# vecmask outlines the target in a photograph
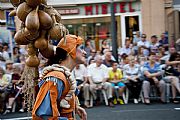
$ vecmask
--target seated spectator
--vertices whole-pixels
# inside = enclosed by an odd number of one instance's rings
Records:
[[[165,75],[167,75],[162,79],[166,80],[164,81],[167,82],[171,83],[172,93],[172,102],[175,103],[179,103],[178,99],[176,99],[176,92],[180,93],[179,79],[179,75],[180,75],[178,70],[178,66],[180,66],[180,57],[179,57],[180,55],[176,52],[175,48],[171,48],[169,49],[170,51],[170,55],[165,56],[161,58],[159,59],[161,59],[161,63],[166,64],[165,68],[164,66],[165,71]]]
[[[22,87],[23,87],[21,83],[23,82],[20,83],[20,81],[22,70],[21,65],[20,63],[16,63],[14,64],[13,65],[13,69],[12,78],[11,82],[13,87],[12,88],[10,93],[8,97],[9,97],[8,102],[7,110],[4,112],[7,113],[11,112],[13,103],[16,102],[15,100],[18,99],[17,101],[20,105],[21,107],[20,111],[23,112],[24,110],[24,104],[23,95],[20,95],[21,91],[22,91]]]
[[[105,55],[105,59],[103,60],[103,64],[108,67],[112,67],[112,58],[111,60],[112,53],[110,52],[106,52]]]
[[[101,51],[100,52],[102,56],[104,53],[105,48],[106,49],[110,49],[110,47],[107,42],[107,40],[103,40],[102,43],[101,47]]]
[[[159,40],[160,45],[164,47],[167,52],[168,50],[169,44],[168,39],[169,38],[167,38],[165,33],[162,33],[161,36],[161,40]]]
[[[90,55],[90,53],[93,49],[93,48],[91,44],[90,40],[86,40],[85,43],[85,48],[84,49],[86,53],[86,57],[87,59]]]
[[[3,68],[0,67],[0,112],[1,114],[4,110],[5,104],[7,103],[5,103],[7,95],[8,95],[8,91],[10,82],[11,81],[7,74],[5,74],[5,70],[4,72]]]
[[[109,49],[104,49],[103,56],[102,54],[102,59],[105,60],[105,56],[107,52],[109,55],[109,51],[111,54],[111,59],[112,61],[116,61],[115,57],[112,55],[112,51]],[[97,54],[98,56],[98,52],[97,50]],[[100,53],[99,55],[101,55]]]
[[[79,88],[81,88],[83,84],[84,85],[86,82],[87,84],[87,69],[84,64],[77,64],[75,68],[73,69],[72,73],[75,79],[76,79],[78,89]]]
[[[137,44],[140,40],[141,42],[141,38],[139,30],[138,32],[137,30],[136,35],[133,39],[133,45],[134,55],[138,55],[138,48]]]
[[[132,55],[132,52],[131,43],[130,39],[126,39],[125,44],[125,46],[124,47],[120,49],[120,55],[122,56],[124,54],[128,55]]]
[[[129,60],[128,55],[124,54],[121,56],[120,68],[123,69],[124,66],[129,63]]]
[[[158,50],[159,47],[159,44],[157,38],[157,37],[158,36],[154,35],[152,36],[151,37],[150,50],[150,52],[157,53],[159,52],[159,48]]]
[[[102,63],[102,56],[98,55],[95,58],[96,63],[92,63],[94,64],[89,65],[88,70],[88,77],[90,84],[90,91],[92,94],[95,100],[99,101],[99,96],[98,99],[96,95],[97,91],[98,90],[102,90],[103,88],[106,92],[109,104],[110,107],[114,106],[112,102],[112,88],[111,83],[107,82],[108,78],[108,68],[104,65]]]
[[[145,63],[144,66],[143,70],[144,74],[143,88],[144,98],[145,104],[150,104],[149,96],[150,92],[150,85],[154,85],[159,88],[161,98],[161,102],[164,103],[165,103],[165,83],[163,79],[162,81],[162,75],[163,73],[160,67],[160,64],[156,62],[156,57],[155,53],[151,53],[151,55],[149,57],[149,62]]]
[[[127,82],[126,81],[126,85],[128,89],[132,94],[132,98],[134,99],[134,103],[137,104],[138,102],[138,98],[139,98],[142,85],[142,81],[140,79],[141,74],[140,69],[140,65],[138,64],[136,64],[135,57],[131,56],[129,58],[129,64],[125,65],[123,69],[123,73],[124,77],[125,78]]]
[[[73,69],[72,74],[76,80],[78,89],[80,90],[80,94],[78,96],[81,102],[83,96],[84,101],[85,99],[84,103],[85,107],[88,107],[86,108],[90,107],[88,103],[89,103],[90,98],[89,97],[89,86],[87,78],[87,69],[84,64],[77,64],[75,68]],[[83,95],[82,93],[83,91]]]
[[[160,46],[159,47],[159,57],[161,58],[167,55],[167,54],[164,47]]]
[[[6,74],[12,74],[13,70],[13,62],[14,61],[8,60],[6,62]]]
[[[7,43],[4,43],[3,46],[3,50],[2,54],[4,59],[6,60],[10,60],[10,57],[8,49],[9,48]]]
[[[20,56],[19,47],[14,47],[13,50],[13,55],[14,63],[20,63]]]
[[[115,93],[114,89],[115,91],[116,87],[118,87],[118,91],[119,95],[118,96],[114,95],[113,98],[113,103],[116,104],[117,104],[118,101],[120,104],[124,104],[123,97],[122,98],[123,94],[123,93],[125,89],[125,85],[122,81],[123,75],[122,76],[122,72],[118,67],[118,63],[114,61],[113,60],[112,67],[111,69],[110,67],[109,74],[109,78],[108,82],[110,82],[113,88],[114,88],[112,93],[114,94]]]
[[[149,49],[150,45],[149,41],[146,40],[146,34],[142,34],[141,38],[141,42],[140,40],[137,45],[140,52],[140,49],[144,50],[142,51],[144,56],[148,56],[149,54]]]
[[[87,59],[88,66],[90,64],[90,60],[95,58],[96,54],[96,52],[93,48],[90,53],[90,55]]]
[[[170,47],[170,56],[168,61],[166,61],[166,63],[168,67],[166,70],[168,70],[166,71],[173,75],[179,77],[180,75],[180,70],[179,72],[180,64],[180,54],[178,53],[177,53],[176,49],[172,47],[171,49]]]

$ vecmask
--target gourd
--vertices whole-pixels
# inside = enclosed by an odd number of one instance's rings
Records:
[[[41,50],[43,50],[47,48],[48,46],[48,41],[46,39],[46,31],[42,31],[40,38],[37,39],[34,44],[36,48],[37,48]]]

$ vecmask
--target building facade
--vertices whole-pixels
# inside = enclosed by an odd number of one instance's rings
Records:
[[[178,31],[173,28],[174,26],[172,20],[175,17],[177,17],[174,12],[173,7],[172,0],[113,0],[114,3],[114,8],[116,23],[117,36],[117,40],[118,46],[122,46],[125,42],[125,38],[128,37],[132,39],[135,32],[140,31],[147,34],[149,40],[151,35],[155,35],[159,36],[167,30],[171,39],[176,37],[172,38],[173,34],[178,34]],[[69,1],[65,0],[48,0],[48,5],[52,5],[54,7],[61,13],[62,17],[62,22],[69,30],[71,34],[81,35],[83,38],[91,40],[94,44],[96,49],[99,49],[102,40],[107,39],[111,45],[111,10],[110,3],[112,0],[73,0]],[[5,20],[4,10],[8,10],[12,9],[11,4],[7,3],[6,0],[0,0],[2,4],[0,6],[1,10],[0,11],[0,19]],[[16,21],[17,29],[19,25],[17,19]]]

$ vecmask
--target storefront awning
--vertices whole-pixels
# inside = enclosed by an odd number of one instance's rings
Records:
[[[179,10],[180,12],[180,0],[173,0],[173,6],[175,10]]]

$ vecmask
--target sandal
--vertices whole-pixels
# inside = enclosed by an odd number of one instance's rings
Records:
[[[147,97],[146,99],[145,97],[144,102],[146,105],[150,105],[150,101]]]
[[[179,102],[177,98],[173,98],[172,101],[174,104],[178,104]]]

